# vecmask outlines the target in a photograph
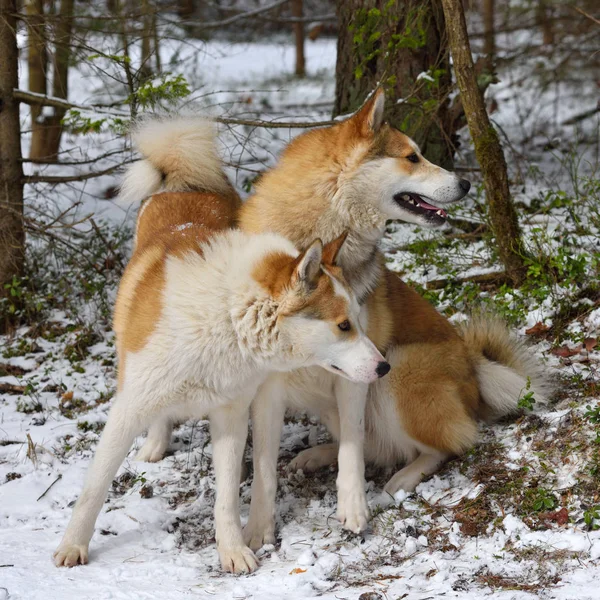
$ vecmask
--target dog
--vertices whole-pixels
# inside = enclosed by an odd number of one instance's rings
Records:
[[[295,138],[283,151],[277,165],[258,180],[255,194],[242,205],[238,226],[246,232],[277,232],[290,238],[301,249],[316,236],[328,241],[348,229],[348,238],[338,259],[348,281],[360,302],[368,334],[393,368],[387,378],[369,385],[352,383],[319,369],[304,369],[274,378],[253,403],[252,411],[255,466],[250,517],[243,536],[252,549],[274,542],[277,446],[285,406],[318,416],[337,442],[303,450],[289,466],[307,472],[338,461],[338,517],[345,528],[358,533],[367,527],[369,512],[364,483],[364,461],[388,467],[405,464],[387,483],[384,490],[392,496],[400,490],[413,491],[423,478],[432,474],[450,457],[469,450],[478,438],[478,422],[493,420],[517,411],[520,395],[528,387],[538,402],[544,402],[548,389],[542,367],[499,320],[481,315],[457,330],[424,299],[387,268],[378,246],[388,220],[397,219],[430,228],[442,226],[448,217],[444,207],[465,197],[471,183],[427,161],[413,140],[384,122],[385,95],[379,88],[356,114],[330,127],[311,130]]]
[[[142,126],[135,139],[145,159],[133,166],[126,176],[122,194],[127,202],[149,196],[138,213],[134,251],[119,286],[113,319],[119,360],[117,393],[82,492],[54,558],[56,566],[72,566],[88,562],[88,548],[96,520],[112,480],[137,435],[149,427],[149,436],[138,458],[155,461],[165,450],[165,433],[174,421],[209,416],[216,480],[215,521],[217,546],[222,568],[233,573],[252,572],[257,566],[256,557],[244,542],[239,513],[239,486],[242,458],[247,433],[249,406],[258,389],[267,385],[270,375],[313,365],[363,385],[382,377],[391,368],[364,332],[360,319],[361,307],[336,262],[345,242],[345,232],[324,247],[317,238],[300,254],[288,239],[276,233],[252,234],[233,228],[240,200],[220,168],[213,144],[212,125],[203,121],[150,122]]]

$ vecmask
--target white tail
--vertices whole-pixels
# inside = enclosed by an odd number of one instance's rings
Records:
[[[551,389],[551,385],[542,365],[533,354],[506,326],[500,319],[489,315],[477,315],[466,324],[461,326],[463,338],[472,352],[476,354],[476,369],[482,398],[485,406],[482,412],[486,418],[495,419],[512,413],[518,410],[520,399],[529,392],[533,392],[534,406],[546,403]]]
[[[132,137],[135,145],[144,158],[127,169],[120,191],[120,201],[129,204],[141,201],[162,189],[166,191],[199,191],[219,193],[231,193],[231,187],[223,170],[221,161],[216,148],[216,130],[213,122],[205,118],[185,118],[144,120],[134,131]]]

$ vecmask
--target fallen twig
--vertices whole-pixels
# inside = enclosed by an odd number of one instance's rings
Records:
[[[491,273],[480,274],[462,278],[443,279],[427,281],[426,285],[426,289],[431,290],[435,290],[442,289],[450,283],[457,283],[461,284],[470,282],[484,284],[502,284],[512,281],[505,271]]]
[[[38,501],[44,497],[48,492],[58,481],[62,479],[62,474],[59,474],[58,476],[42,494],[38,497],[36,501]]]

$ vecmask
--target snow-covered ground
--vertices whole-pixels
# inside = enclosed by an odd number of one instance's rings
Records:
[[[600,324],[600,310],[591,298],[590,310],[570,324],[561,351],[552,353],[550,343],[541,336],[531,350],[547,361],[549,372],[565,376],[552,406],[482,430],[482,443],[466,456],[454,461],[408,496],[384,502],[380,493],[389,473],[368,470],[368,494],[375,513],[369,531],[360,536],[344,533],[335,519],[335,471],[329,468],[310,476],[286,474],[285,465],[297,451],[326,438],[323,428],[307,417],[287,421],[282,442],[278,502],[278,545],[259,552],[261,568],[252,575],[236,577],[220,572],[215,544],[212,512],[215,493],[207,422],[187,423],[176,430],[167,458],[156,464],[135,463],[133,449],[118,474],[92,539],[89,566],[57,570],[50,559],[66,526],[115,389],[115,354],[108,316],[118,277],[112,272],[126,250],[116,237],[98,247],[77,236],[82,261],[95,265],[88,280],[74,274],[71,289],[48,283],[56,298],[62,295],[64,307],[50,309],[43,320],[0,340],[0,600],[140,599],[204,597],[269,600],[310,598],[378,600],[451,598],[516,600],[536,598],[590,600],[600,598],[600,532],[593,527],[600,524],[599,453],[597,423],[585,408],[598,403],[596,339]],[[187,44],[180,50],[183,70],[195,89],[186,110],[211,107],[214,113],[292,120],[327,120],[334,91],[335,40],[321,40],[307,45],[308,79],[292,80],[293,48],[285,43],[229,44],[222,42]],[[421,286],[433,279],[499,269],[482,240],[438,247],[434,256],[415,250],[442,236],[393,223],[383,244],[391,267]],[[56,214],[80,201],[70,215],[75,221],[92,212],[106,235],[126,235],[130,222],[125,210],[104,195],[118,180],[118,174],[64,186],[39,185],[28,189],[31,214]],[[256,130],[239,127],[223,130],[224,157],[245,167],[229,171],[241,191],[257,169],[273,163],[277,152],[298,130]],[[566,280],[549,289],[548,298],[522,302],[517,294],[494,298],[520,330],[553,324],[557,301],[572,292]],[[537,136],[533,113],[523,120],[516,119],[527,102],[543,113],[547,104],[527,93],[517,94],[506,82],[495,91],[499,107],[494,119],[510,134]],[[528,216],[524,231],[533,244],[540,226],[558,234],[547,241],[555,252],[572,237],[569,209],[558,203],[550,212]],[[70,157],[93,156],[121,148],[124,141],[107,132],[94,136],[67,136],[63,144]],[[78,103],[107,99],[91,67],[72,69],[71,89]],[[553,190],[546,177],[527,173],[514,192],[525,205]],[[435,299],[439,309],[459,320],[471,309],[472,298],[443,290]],[[49,259],[47,277],[69,268],[77,275],[80,264]],[[577,239],[591,267],[597,247],[594,235]],[[464,204],[459,216],[478,220],[477,200]],[[243,520],[247,517],[251,489],[247,480],[241,487]],[[565,116],[583,109],[573,98],[560,104]],[[590,223],[595,219],[593,207],[580,206],[577,213]],[[546,174],[560,172],[560,160],[542,162]],[[163,47],[163,64],[167,64],[174,48]],[[471,155],[467,145],[461,163],[468,166]],[[122,154],[93,168],[105,169]],[[521,162],[512,171],[526,172],[529,166]],[[93,234],[86,221],[79,229]],[[587,231],[597,233],[597,220]],[[57,166],[43,172],[57,175]]]

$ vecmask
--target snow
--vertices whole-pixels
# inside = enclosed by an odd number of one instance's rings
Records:
[[[370,530],[360,537],[343,532],[335,519],[335,471],[288,475],[283,468],[295,451],[323,440],[323,429],[309,418],[286,422],[281,451],[277,517],[278,544],[259,551],[260,569],[252,575],[236,577],[221,573],[215,545],[212,514],[214,495],[210,440],[205,422],[183,424],[176,432],[167,457],[156,465],[135,462],[136,447],[129,454],[97,522],[90,548],[90,565],[69,569],[55,569],[51,557],[64,531],[99,436],[93,425],[104,423],[115,384],[113,335],[104,328],[77,371],[62,350],[76,335],[68,331],[54,340],[37,337],[38,351],[0,359],[0,364],[23,368],[24,374],[0,376],[0,383],[33,386],[27,395],[0,394],[0,600],[143,599],[233,598],[269,600],[313,598],[355,600],[370,592],[373,598],[529,600],[533,598],[597,600],[600,575],[600,531],[586,531],[577,497],[580,463],[556,465],[555,489],[572,491],[571,522],[538,531],[521,515],[494,504],[498,519],[475,537],[464,533],[454,511],[485,498],[485,486],[454,463],[419,486],[414,494],[398,493],[394,499],[381,491],[388,474],[368,471],[368,496],[375,513]],[[195,92],[186,110],[276,119],[326,120],[334,91],[335,40],[325,39],[306,44],[309,76],[304,82],[291,79],[294,55],[289,43],[200,43],[162,47],[164,65],[177,48]],[[440,232],[422,232],[409,225],[391,224],[383,244],[391,269],[405,272],[414,284],[448,276],[448,264],[458,265],[464,276],[492,272],[498,268],[483,242],[443,250],[447,264],[415,264],[415,253],[400,249],[418,240],[434,239]],[[81,202],[71,214],[75,221],[90,213],[120,229],[130,223],[131,215],[103,193],[119,181],[119,173],[59,189],[44,184],[29,189],[30,206],[61,212],[75,201]],[[223,155],[249,169],[272,165],[279,150],[298,130],[249,131],[236,126],[223,131]],[[537,90],[520,87],[518,95],[507,81],[494,89],[500,108],[494,119],[511,135],[540,136],[536,128],[544,115],[524,109],[538,103]],[[524,468],[542,469],[523,424],[500,423],[485,429],[484,436],[501,444],[503,464],[516,479]],[[97,167],[102,170],[130,155],[122,140],[106,132],[94,137],[67,136],[64,145],[72,159],[119,151]],[[115,91],[101,89],[92,65],[71,70],[71,90],[78,103],[108,100]],[[551,446],[559,426],[582,411],[563,406],[559,409],[540,409],[536,414],[549,425],[547,445]],[[77,320],[64,312],[55,311],[48,321],[69,326],[98,325],[97,307],[83,303]],[[539,322],[552,323],[553,298],[529,311],[519,333]],[[557,212],[528,222],[524,230],[564,222],[569,214]],[[580,327],[587,336],[600,330],[600,308],[590,311]],[[250,487],[247,481],[241,485],[242,521],[248,518]],[[559,120],[580,109],[573,95],[566,95]],[[520,582],[517,587],[486,584],[485,574]],[[27,414],[18,408],[19,401],[40,402],[43,410]],[[543,185],[528,178],[523,196],[529,201]],[[586,365],[565,365],[551,355],[548,366],[570,372]],[[249,171],[230,169],[238,189],[244,185]],[[558,579],[539,590],[528,590],[526,586],[552,577]],[[473,203],[466,203],[456,214],[474,219]],[[549,94],[539,104],[543,113],[554,110]],[[139,495],[143,484],[154,488],[151,499]],[[0,351],[13,347],[15,340],[0,339]],[[534,351],[547,357],[548,345],[541,342]],[[25,327],[17,332],[16,340],[32,337]],[[455,321],[471,307],[456,307]],[[516,114],[528,116],[520,123],[513,122]],[[559,167],[553,162],[551,176],[555,177]],[[54,166],[43,172],[58,175]],[[74,400],[86,407],[79,413]]]

